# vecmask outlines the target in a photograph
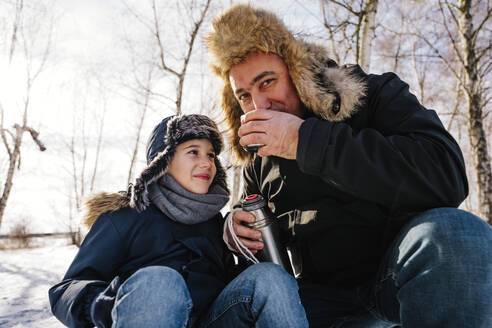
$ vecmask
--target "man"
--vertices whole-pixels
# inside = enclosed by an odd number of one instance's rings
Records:
[[[409,91],[408,86],[394,74],[368,75],[357,66],[339,66],[327,56],[323,48],[294,37],[273,13],[238,4],[217,18],[207,42],[215,73],[223,79],[222,106],[232,133],[230,141],[237,156],[246,163],[244,170],[244,194],[261,193],[267,200],[284,229],[286,241],[302,261],[302,273],[299,279],[300,295],[311,327],[381,327],[399,325],[406,327],[492,327],[492,229],[483,220],[455,208],[467,197],[468,189],[463,157],[458,145],[445,129],[434,111],[425,109]],[[260,233],[242,224],[255,220],[249,213],[236,209],[226,219],[232,221],[233,232],[225,225],[225,241],[236,251],[231,234],[236,234],[243,246],[254,254],[263,247]],[[255,156],[243,149],[249,145],[262,145]]]

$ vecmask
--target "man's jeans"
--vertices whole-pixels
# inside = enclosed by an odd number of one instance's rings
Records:
[[[415,217],[399,232],[381,264],[379,273],[375,283],[350,291],[316,285],[300,281],[300,293],[311,327],[392,327],[396,326],[425,328],[426,327],[456,327],[485,328],[492,327],[492,228],[484,221],[469,213],[452,208],[440,208],[427,211]]]
[[[294,278],[284,271],[280,266],[270,263],[260,263],[249,267],[226,286],[213,303],[208,313],[198,320],[190,316],[193,305],[190,295],[184,280],[178,272],[170,268],[159,266],[154,266],[141,269],[124,282],[118,291],[115,304],[112,311],[113,328],[132,327],[146,328],[151,327],[253,327],[308,327],[305,311],[300,302],[297,283]]]

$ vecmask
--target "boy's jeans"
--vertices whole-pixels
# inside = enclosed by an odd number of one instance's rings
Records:
[[[189,316],[193,305],[185,281],[177,271],[166,267],[156,266],[140,269],[122,284],[118,291],[115,304],[112,311],[113,328],[132,327],[146,328],[151,327],[254,327],[308,327],[305,311],[300,302],[297,283],[294,278],[279,266],[271,263],[261,263],[250,266],[226,286],[213,303],[208,313],[197,322],[195,318]]]
[[[379,273],[375,283],[352,290],[346,290],[318,285],[307,282],[300,281],[300,293],[311,327],[392,327],[396,326],[425,328],[430,327],[458,327],[483,328],[492,327],[492,228],[484,221],[469,213],[452,208],[440,208],[427,211],[413,218],[397,235],[381,264]]]

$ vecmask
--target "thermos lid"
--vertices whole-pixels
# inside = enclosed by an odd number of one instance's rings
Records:
[[[257,194],[251,194],[244,198],[243,202],[242,203],[242,209],[246,211],[252,211],[263,207],[267,205],[265,200],[261,195]]]

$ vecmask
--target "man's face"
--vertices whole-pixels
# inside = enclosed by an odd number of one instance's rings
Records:
[[[294,85],[290,77],[287,67],[281,58],[275,54],[255,53],[251,53],[245,60],[232,67],[229,73],[229,78],[232,88],[239,103],[244,113],[257,109],[262,109],[273,110],[290,113],[299,117],[303,117],[304,111]]]

